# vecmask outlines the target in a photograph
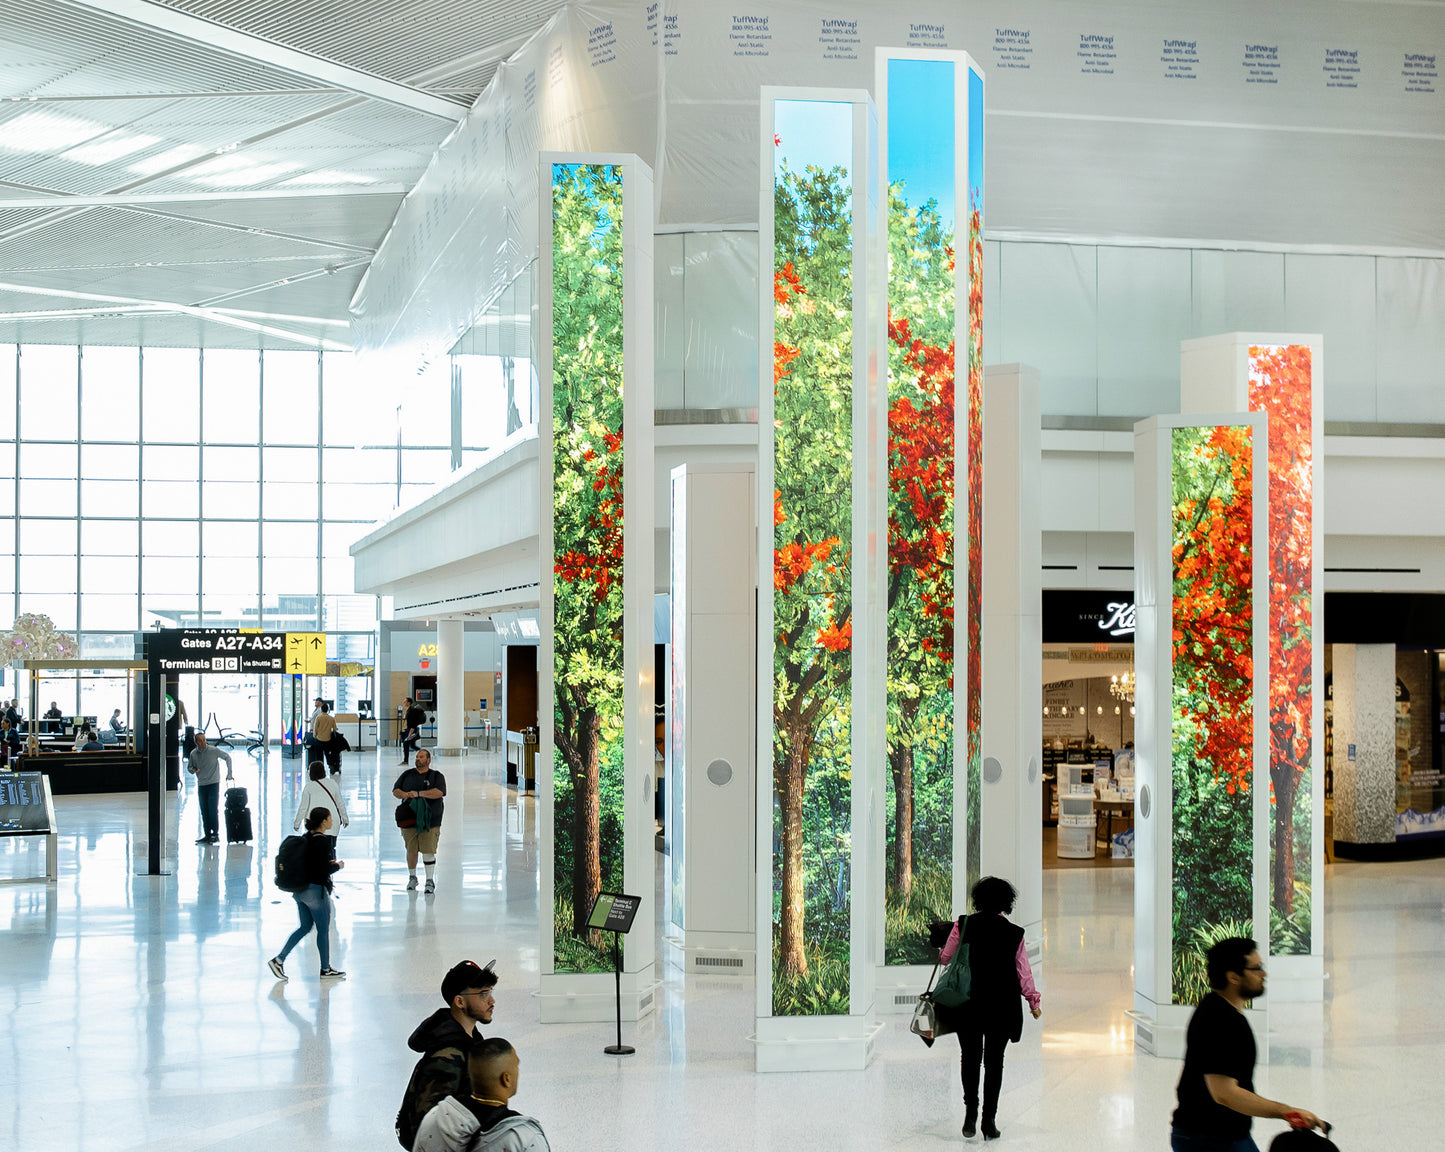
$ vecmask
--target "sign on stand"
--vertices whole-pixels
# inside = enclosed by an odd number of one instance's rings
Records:
[[[617,1043],[604,1048],[604,1053],[618,1055],[634,1054],[635,1048],[621,1044],[621,982],[622,958],[620,938],[629,931],[640,905],[640,897],[603,891],[599,894],[589,915],[587,923],[589,928],[614,932],[614,943],[617,1007]]]
[[[0,773],[0,836],[25,836],[42,835],[46,837],[46,873],[49,881],[58,880],[58,832],[48,778],[41,772]]]

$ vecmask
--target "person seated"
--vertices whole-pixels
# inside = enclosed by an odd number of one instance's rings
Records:
[[[126,731],[126,726],[121,717],[121,710],[117,707],[113,712],[109,722],[109,727],[111,731],[119,735],[124,735]]]
[[[104,746],[98,738],[94,730],[87,727],[83,730],[84,742],[78,750],[82,752],[98,752],[104,750]]]
[[[6,763],[13,757],[19,755],[22,749],[22,742],[18,733],[8,718],[2,718],[0,722],[0,764]]]
[[[58,735],[62,733],[63,714],[59,709],[56,701],[52,700],[50,707],[43,715],[44,724],[44,731],[48,734]]]

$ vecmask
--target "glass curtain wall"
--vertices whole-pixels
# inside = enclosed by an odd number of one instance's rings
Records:
[[[492,446],[493,421],[478,413],[504,409],[505,391],[481,374],[456,395],[452,360],[406,382],[379,377],[349,353],[0,344],[0,545],[11,552],[0,564],[0,628],[20,613],[45,613],[58,627],[79,633],[83,655],[130,657],[134,632],[158,626],[245,627],[332,632],[331,659],[372,662],[376,600],[354,594],[350,545],[371,526]],[[203,713],[192,691],[192,722],[221,707],[227,680],[238,700],[228,727],[253,728],[260,684],[216,677]],[[80,714],[111,713],[111,686],[56,683],[41,694]],[[341,707],[367,695],[366,680],[350,679],[326,685]],[[11,676],[0,696],[22,692]]]

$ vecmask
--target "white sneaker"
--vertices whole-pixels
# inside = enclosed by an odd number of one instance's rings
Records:
[[[424,894],[429,895],[434,894],[435,890],[435,884],[433,879],[427,879],[424,890]]]
[[[272,957],[267,963],[270,970],[279,982],[289,980],[285,973],[282,960],[278,957]]]
[[[410,874],[406,887],[408,891],[415,891],[418,887],[418,877],[414,874]]]

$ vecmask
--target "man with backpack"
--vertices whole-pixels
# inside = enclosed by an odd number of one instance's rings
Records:
[[[430,1110],[450,1095],[470,1096],[467,1060],[473,1045],[482,1040],[478,1025],[491,1022],[495,1003],[493,991],[498,978],[491,961],[484,967],[465,960],[446,972],[440,989],[447,1006],[434,1012],[415,1029],[407,1042],[411,1050],[422,1053],[411,1075],[396,1120],[396,1135],[404,1148],[413,1149],[420,1124]]]
[[[538,1121],[512,1110],[508,1104],[517,1091],[520,1058],[510,1043],[498,1036],[473,1045],[468,1060],[469,1085],[466,1091],[443,1099],[422,1121],[412,1152],[551,1152],[546,1137]]]

